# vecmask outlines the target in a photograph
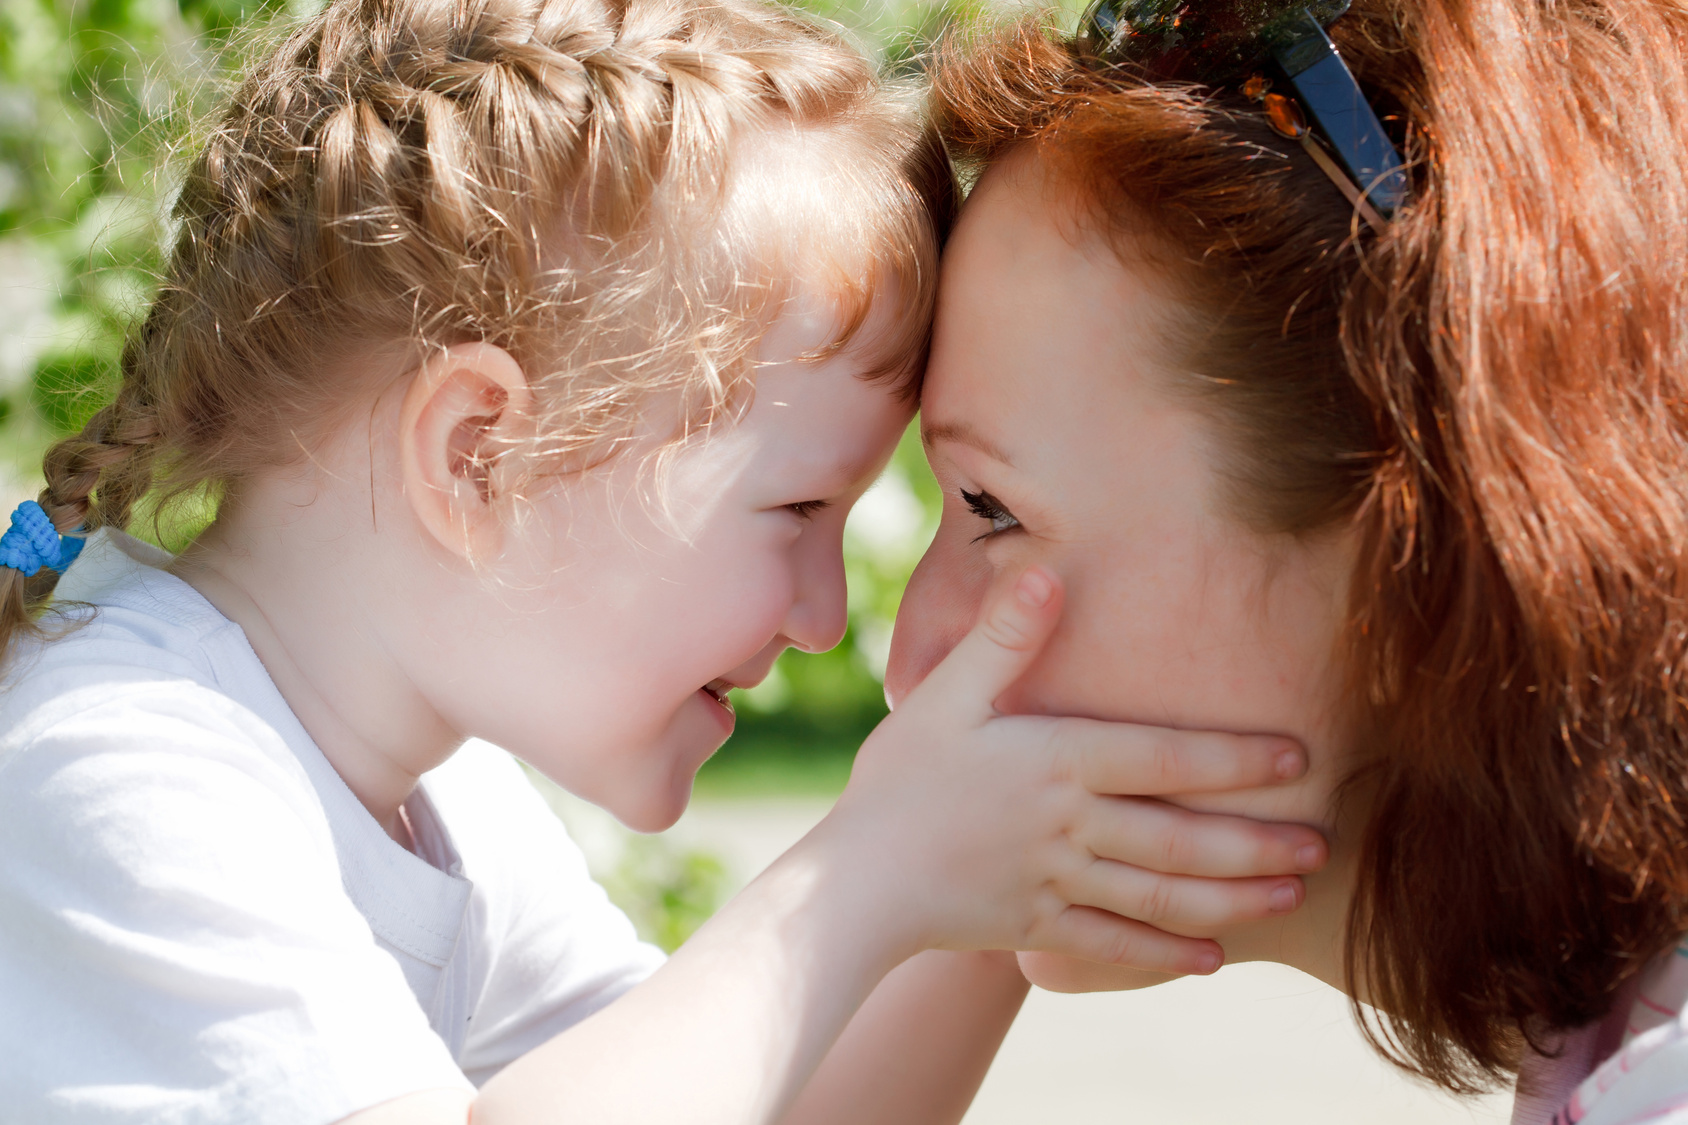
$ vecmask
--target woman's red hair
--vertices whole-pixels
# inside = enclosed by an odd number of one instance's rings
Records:
[[[1385,1015],[1367,1030],[1396,1061],[1452,1089],[1478,1089],[1516,1067],[1523,1044],[1602,1016],[1620,984],[1688,927],[1688,122],[1688,9],[1667,0],[1362,0],[1330,32],[1413,163],[1413,200],[1375,237],[1304,154],[1274,136],[1247,102],[1223,93],[1157,85],[1095,61],[1030,22],[951,50],[936,71],[936,114],[957,156],[984,163],[1027,145],[1077,191],[1101,231],[1135,254],[1146,244],[1185,289],[1192,318],[1178,335],[1191,382],[1227,437],[1236,512],[1261,530],[1302,535],[1351,524],[1360,540],[1345,658],[1359,767],[1351,790],[1369,812],[1358,889],[1349,924],[1348,973]]]

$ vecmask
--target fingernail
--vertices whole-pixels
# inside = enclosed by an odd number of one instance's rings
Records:
[[[1219,953],[1212,951],[1207,951],[1198,956],[1196,972],[1202,975],[1208,975],[1216,972],[1222,963],[1222,957]]]
[[[1021,601],[1034,608],[1040,608],[1048,603],[1054,591],[1054,586],[1047,574],[1037,568],[1026,570],[1017,583],[1017,594]]]
[[[1316,870],[1322,865],[1323,851],[1318,845],[1309,844],[1302,847],[1296,852],[1296,862],[1299,869],[1304,872],[1311,872]]]
[[[1275,767],[1277,775],[1280,779],[1291,779],[1301,776],[1304,771],[1306,762],[1304,753],[1298,749],[1292,749],[1281,752],[1275,759]]]
[[[1286,913],[1294,909],[1297,905],[1298,896],[1296,886],[1289,884],[1283,884],[1274,889],[1270,894],[1268,901],[1271,911],[1275,913]]]

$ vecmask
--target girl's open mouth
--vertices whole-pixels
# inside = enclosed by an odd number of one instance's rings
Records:
[[[702,690],[713,698],[716,702],[730,713],[735,711],[728,695],[732,686],[719,678],[705,685]]]

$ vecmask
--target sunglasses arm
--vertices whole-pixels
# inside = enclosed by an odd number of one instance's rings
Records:
[[[1363,189],[1367,200],[1384,216],[1389,216],[1407,198],[1408,184],[1401,158],[1350,72],[1316,18],[1307,13],[1292,26],[1289,38],[1276,48],[1273,56],[1290,82],[1299,101],[1353,182]]]

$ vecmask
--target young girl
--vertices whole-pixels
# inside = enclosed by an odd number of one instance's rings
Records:
[[[957,1119],[1025,989],[1009,955],[925,950],[1047,949],[1166,971],[1212,971],[1218,948],[1185,935],[1294,908],[1324,846],[1312,830],[1191,816],[1107,797],[1268,784],[1300,773],[1302,752],[1281,738],[1204,735],[995,714],[992,701],[1036,652],[1060,610],[1058,583],[1037,569],[1004,583],[970,637],[870,740],[838,809],[659,970],[510,761],[487,737],[642,830],[666,827],[683,809],[696,768],[731,732],[728,689],[755,684],[787,645],[824,650],[843,632],[841,524],[908,422],[952,193],[942,150],[837,41],[777,13],[732,3],[336,0],[258,63],[182,188],[175,255],[109,408],[47,454],[41,503],[22,506],[3,542],[7,687],[0,699],[0,1107],[18,1121],[523,1122],[939,1121]],[[220,501],[216,522],[175,560],[123,534],[139,502],[203,488]]]

